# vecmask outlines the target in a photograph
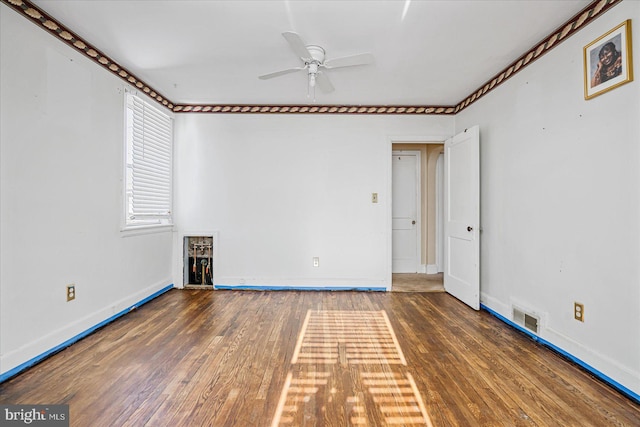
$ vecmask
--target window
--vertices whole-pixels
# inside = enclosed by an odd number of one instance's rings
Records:
[[[126,92],[126,152],[125,167],[126,171],[125,182],[125,229],[149,226],[168,225],[172,224],[172,158],[173,118],[132,92]]]

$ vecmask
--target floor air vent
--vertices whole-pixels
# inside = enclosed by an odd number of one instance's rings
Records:
[[[533,314],[524,311],[516,307],[513,307],[513,321],[517,324],[531,331],[536,334],[540,333],[539,332],[539,317]]]

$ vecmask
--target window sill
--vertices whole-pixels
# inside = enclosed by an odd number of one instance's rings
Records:
[[[151,234],[155,234],[169,232],[173,231],[173,224],[153,224],[151,225],[144,225],[126,226],[121,229],[121,237],[127,237],[140,235]]]

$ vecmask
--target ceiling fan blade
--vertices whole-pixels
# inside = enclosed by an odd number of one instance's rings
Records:
[[[324,67],[328,69],[334,68],[354,66],[372,64],[374,61],[374,56],[369,53],[364,53],[355,55],[328,60],[324,62]]]
[[[275,72],[259,76],[258,78],[264,80],[272,78],[277,77],[295,72],[306,69],[304,68],[306,67],[294,67],[296,68],[292,68]]]
[[[304,42],[298,34],[293,32],[284,32],[282,34],[287,41],[294,52],[297,55],[301,58],[312,58],[311,54],[308,50]]]
[[[316,76],[316,83],[317,85],[323,93],[330,93],[334,91],[335,89],[328,77],[325,73],[319,72]]]

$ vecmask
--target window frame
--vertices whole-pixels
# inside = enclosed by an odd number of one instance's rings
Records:
[[[174,117],[173,113],[156,105],[156,103],[145,95],[133,89],[125,88],[123,100],[124,109],[123,120],[123,149],[122,164],[123,170],[122,179],[123,203],[122,210],[121,231],[123,235],[142,234],[173,229],[173,178],[174,134]],[[165,176],[165,182],[160,185],[161,191],[168,190],[168,210],[166,214],[154,213],[149,214],[139,213],[133,213],[133,190],[134,148],[133,133],[135,108],[132,104],[136,102],[142,106],[143,121],[145,112],[156,116],[160,116],[168,120],[169,132],[162,135],[169,138],[169,147],[168,164],[163,165],[168,169],[163,172],[169,176]],[[141,142],[144,146],[144,134]]]

